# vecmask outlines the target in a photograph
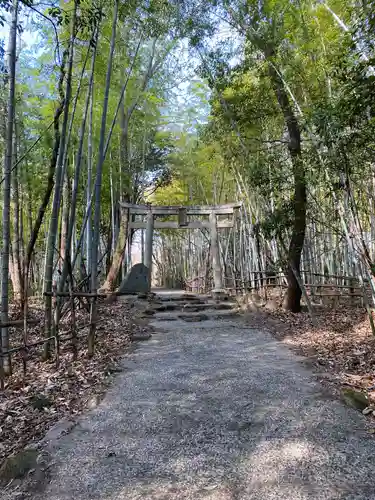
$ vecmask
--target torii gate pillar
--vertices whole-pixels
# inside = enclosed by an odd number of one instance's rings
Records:
[[[213,210],[209,216],[210,231],[211,249],[212,268],[213,272],[214,288],[212,291],[213,294],[218,294],[225,293],[225,290],[223,288],[222,273],[219,244],[218,237],[217,218],[216,214]]]
[[[147,268],[148,272],[148,290],[150,291],[151,287],[152,273],[152,254],[153,244],[154,222],[154,215],[151,210],[147,213],[146,226],[145,251],[145,261],[144,263]]]

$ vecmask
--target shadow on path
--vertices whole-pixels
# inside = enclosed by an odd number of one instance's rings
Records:
[[[52,453],[56,465],[51,482],[40,498],[51,500],[92,500],[181,499],[185,500],[306,499],[328,500],[375,499],[375,440],[364,430],[364,419],[360,414],[325,396],[314,377],[293,353],[264,333],[246,327],[239,319],[234,321],[207,321],[198,325],[181,322],[166,323],[154,322],[160,332],[149,343],[140,345],[124,362],[125,371],[119,375],[103,402],[97,409],[84,416],[72,432],[55,443]]]

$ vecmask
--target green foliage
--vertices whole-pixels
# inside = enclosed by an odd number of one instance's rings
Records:
[[[121,0],[108,108],[107,135],[114,119],[114,127],[103,170],[102,200],[103,228],[108,229],[118,201],[125,196],[138,203],[147,199],[163,204],[224,203],[239,199],[245,203],[257,229],[266,239],[289,236],[293,225],[293,172],[284,115],[280,108],[269,68],[275,69],[285,89],[302,132],[302,154],[308,187],[308,221],[316,221],[324,211],[324,220],[338,226],[332,193],[347,204],[358,207],[363,227],[368,227],[371,208],[366,193],[373,174],[375,108],[374,1],[354,7],[352,2],[335,0],[328,3],[307,1],[291,2],[286,0],[210,1]],[[57,88],[62,54],[68,47],[69,22],[74,0],[67,2],[35,5],[42,15],[33,12],[28,21],[22,17],[23,32],[33,30],[38,34],[32,42],[20,46],[17,67],[17,117],[18,155],[22,156],[41,135],[18,170],[21,197],[28,203],[34,221],[44,193],[54,140],[53,117],[60,97]],[[80,126],[84,115],[92,50],[97,47],[94,81],[91,164],[95,173],[111,32],[113,2],[82,0],[78,4],[78,21],[74,53],[73,96],[77,96],[67,161],[68,177],[73,179]],[[77,229],[78,233],[86,210],[87,184],[88,144],[86,127],[84,163],[79,184]],[[0,105],[3,111],[6,95],[5,78],[1,85]],[[9,1],[0,0],[0,7],[9,9]],[[121,104],[120,97],[125,81],[126,89]],[[27,2],[22,2],[22,12],[27,12]],[[127,122],[124,133],[122,110]],[[24,223],[25,240],[29,230]],[[43,248],[42,235],[37,248]]]
[[[210,114],[208,122],[199,131],[188,129],[186,137],[181,137],[172,160],[174,178],[184,190],[186,199],[202,202],[212,201],[214,186],[220,176],[225,179],[224,186],[216,200],[246,199],[261,215],[259,229],[268,240],[279,234],[288,235],[293,222],[292,203],[292,174],[284,116],[280,110],[269,74],[270,61],[280,75],[301,127],[304,164],[308,183],[309,219],[315,221],[323,209],[326,221],[339,229],[337,214],[333,207],[332,192],[342,200],[353,196],[366,228],[371,207],[363,193],[365,181],[373,178],[372,157],[375,149],[374,110],[375,79],[374,72],[374,6],[372,1],[354,9],[351,2],[330,2],[329,9],[323,4],[267,0],[260,2],[251,0],[241,5],[236,1],[224,0],[220,2],[194,2],[195,16],[189,18],[192,46],[198,47],[200,75],[209,86],[211,93],[209,100]],[[213,31],[199,31],[205,23],[215,26],[216,3],[221,17],[227,19],[232,29],[232,38],[226,39],[219,34],[217,44],[208,44]],[[204,106],[204,91],[200,102]],[[268,60],[267,53],[274,54]]]

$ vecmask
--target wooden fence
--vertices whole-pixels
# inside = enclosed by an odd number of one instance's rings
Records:
[[[91,301],[96,301],[101,298],[108,298],[108,294],[97,294],[82,292],[67,292],[59,293],[54,291],[50,294],[53,298],[56,307],[57,297],[69,298],[65,304],[69,307],[70,315],[70,327],[61,334],[59,328],[54,325],[52,329],[54,335],[46,336],[39,340],[30,342],[29,337],[28,327],[40,323],[40,330],[42,335],[44,332],[44,323],[34,319],[26,318],[5,323],[0,323],[0,328],[8,327],[18,329],[23,329],[23,342],[18,345],[10,347],[9,349],[3,350],[0,342],[0,388],[4,389],[5,376],[3,361],[5,357],[12,357],[12,354],[21,353],[24,376],[26,376],[27,370],[27,361],[30,355],[36,347],[49,345],[54,352],[56,366],[58,367],[60,355],[60,346],[62,343],[71,342],[72,356],[73,361],[77,359],[78,349],[78,338],[88,334],[80,334],[79,332],[89,327],[89,336],[92,335],[96,327],[101,321],[97,318],[90,317],[89,323],[77,324],[76,319],[76,301],[78,300],[80,305],[88,309]]]
[[[306,272],[302,272],[303,283],[308,296],[313,303],[324,303],[328,302],[333,305],[338,305],[341,299],[349,299],[352,304],[357,304],[365,305],[366,301],[371,303],[371,288],[367,281],[361,286],[358,278],[353,276],[335,275]],[[278,289],[281,295],[287,287],[287,283],[284,273],[280,272],[272,274],[257,271],[253,271],[252,276],[245,280],[239,277],[235,278],[229,277],[224,278],[225,287],[232,295],[256,292],[263,294],[266,299],[271,289]],[[187,290],[197,293],[208,293],[212,287],[212,281],[205,275],[201,275],[186,280],[186,286]],[[313,278],[315,282],[311,283],[306,280]]]

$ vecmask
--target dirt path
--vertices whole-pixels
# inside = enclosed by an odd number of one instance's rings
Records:
[[[325,397],[314,377],[293,353],[265,333],[246,327],[239,318],[224,321],[210,320],[197,323],[157,321],[155,325],[159,331],[150,341],[141,344],[124,362],[125,371],[118,376],[115,383],[100,406],[83,417],[71,433],[59,439],[52,449],[53,463],[52,478],[43,495],[33,497],[45,500],[136,500],[140,499],[222,500],[375,499],[375,439],[364,430],[365,421],[361,414]]]

